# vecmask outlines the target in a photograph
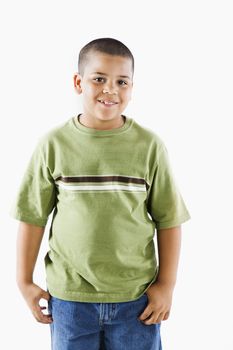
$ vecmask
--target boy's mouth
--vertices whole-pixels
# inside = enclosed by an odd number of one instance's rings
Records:
[[[104,100],[98,99],[98,103],[99,102],[107,106],[111,106],[119,103],[114,101],[108,100]]]

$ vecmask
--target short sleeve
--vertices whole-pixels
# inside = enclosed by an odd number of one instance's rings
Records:
[[[177,226],[190,219],[190,215],[186,207],[177,185],[175,181],[169,160],[168,153],[166,148],[164,144],[162,144],[159,149],[157,154],[155,168],[153,171],[153,179],[149,190],[147,204],[147,209],[152,218],[155,223],[157,229],[169,228]]]
[[[42,150],[42,142],[40,140],[32,154],[23,177],[15,199],[10,209],[10,216],[18,220],[40,226],[46,226],[49,215],[55,206],[56,198],[56,188],[53,177],[52,177],[49,169],[45,162]]]

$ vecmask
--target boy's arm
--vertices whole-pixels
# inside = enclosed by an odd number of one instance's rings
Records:
[[[181,226],[171,228],[158,230],[157,233],[158,250],[159,258],[159,270],[156,281],[163,284],[168,285],[171,289],[175,287],[177,272],[180,252],[181,242]]]
[[[33,274],[39,250],[45,229],[45,227],[42,227],[23,222],[20,222],[18,230],[17,241],[17,249],[16,278],[18,286],[23,296],[37,321],[44,323],[51,323],[52,321],[51,316],[43,314],[42,311],[45,307],[42,307],[38,304],[41,298],[49,300],[50,296],[48,292],[45,291],[38,286],[33,282]]]
[[[159,271],[157,277],[156,282],[149,287],[146,292],[148,296],[148,304],[143,313],[139,316],[139,320],[143,321],[147,325],[155,323],[159,323],[163,320],[168,319],[172,303],[172,298],[173,290],[175,286],[178,266],[180,252],[181,242],[181,226],[170,228],[157,230],[158,249],[159,261]]]

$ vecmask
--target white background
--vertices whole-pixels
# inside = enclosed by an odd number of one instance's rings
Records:
[[[233,265],[232,250],[232,178],[232,127],[233,59],[232,44],[233,24],[232,2],[223,0],[169,1],[85,1],[9,1],[1,1],[0,9],[1,61],[0,69],[1,109],[1,217],[1,327],[0,347],[6,349],[50,349],[49,326],[40,324],[35,320],[18,290],[15,281],[15,245],[18,222],[10,217],[8,213],[27,163],[38,138],[51,128],[79,113],[82,107],[80,97],[74,92],[72,77],[77,68],[78,51],[88,42],[99,37],[112,37],[122,41],[132,50],[135,60],[134,94],[125,114],[132,117],[143,126],[149,127],[160,135],[167,146],[176,179],[193,220],[183,224],[183,240],[177,284],[175,289],[171,317],[162,323],[163,350],[233,350],[232,324],[233,299],[232,270]],[[35,282],[45,289],[45,276],[43,260],[47,247],[47,230],[35,269]]]

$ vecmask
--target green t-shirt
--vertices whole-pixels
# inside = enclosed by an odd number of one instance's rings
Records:
[[[177,226],[188,220],[190,216],[175,182],[169,162],[166,148],[159,136],[149,129],[141,126],[132,118],[126,117],[123,127],[107,130],[99,130],[82,125],[76,115],[44,134],[39,140],[23,176],[19,191],[10,211],[11,216],[18,220],[40,226],[46,226],[49,215],[53,212],[49,233],[49,250],[45,256],[46,278],[47,288],[51,295],[66,300],[85,302],[124,302],[138,299],[156,279],[158,268],[154,244],[155,230]]]

